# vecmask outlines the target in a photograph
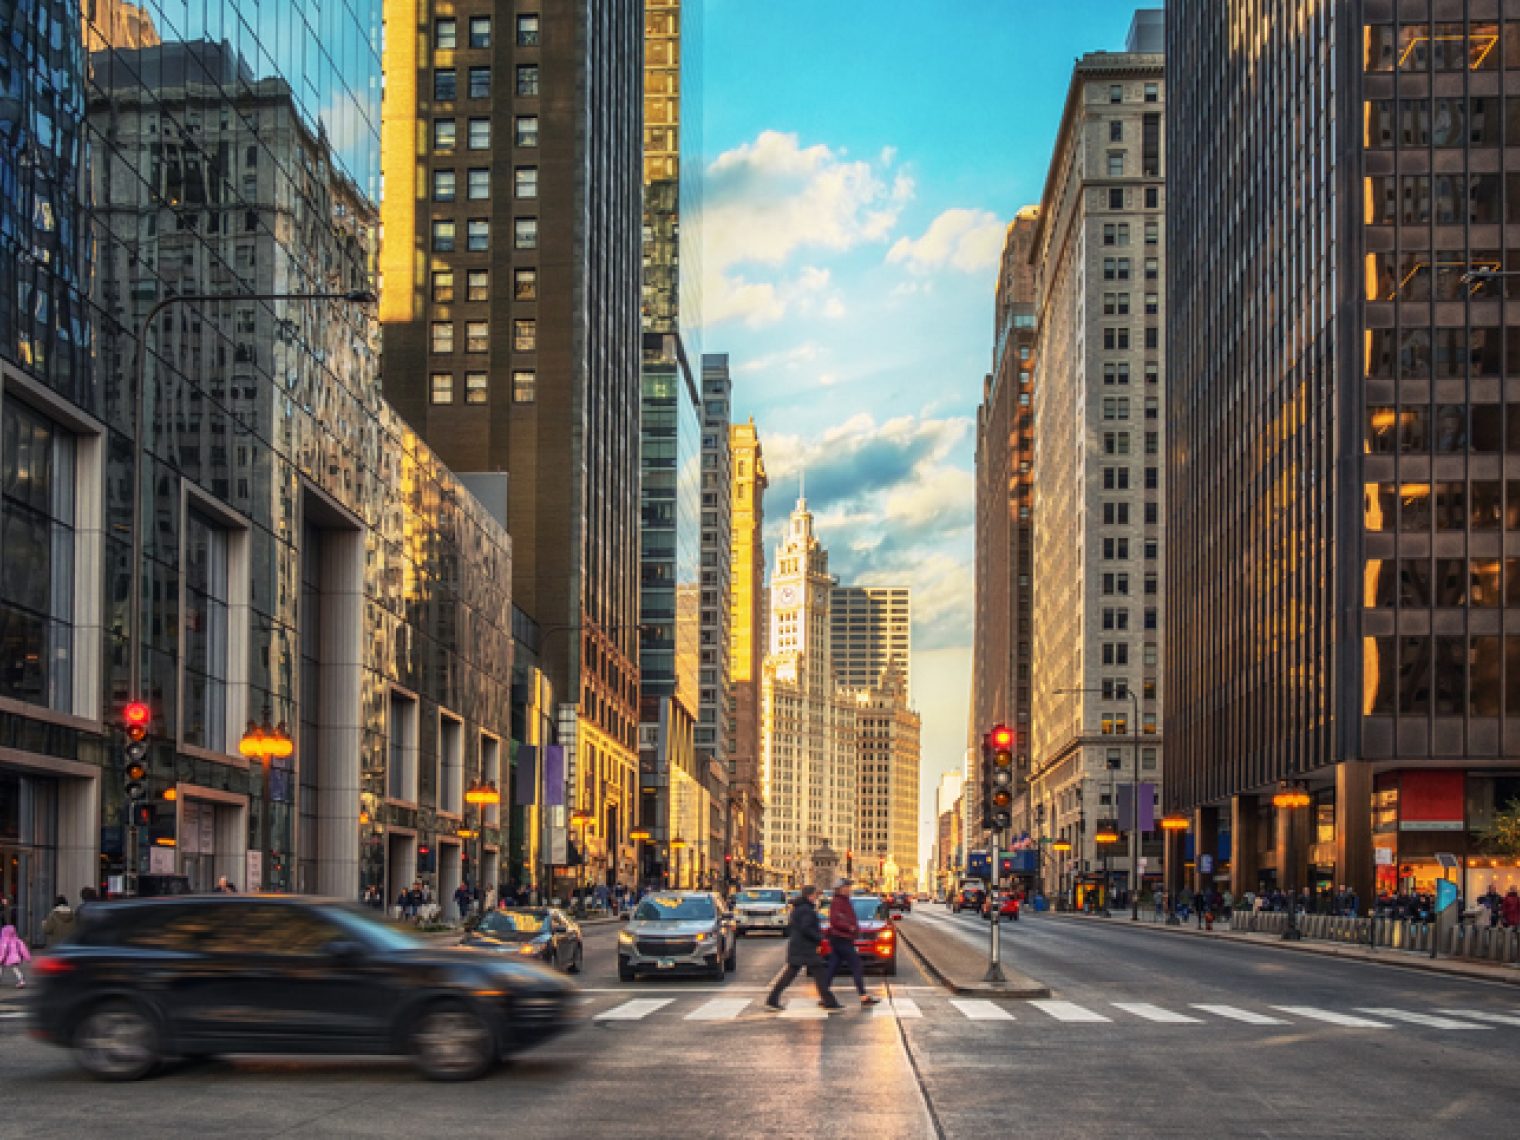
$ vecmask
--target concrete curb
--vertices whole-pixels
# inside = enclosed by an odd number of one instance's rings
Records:
[[[1520,968],[1478,963],[1469,964],[1446,959],[1422,957],[1381,957],[1346,945],[1297,942],[1268,941],[1254,935],[1224,931],[1202,931],[1188,926],[1168,927],[1163,924],[1125,922],[1121,924],[1103,920],[1107,924],[1130,930],[1143,930],[1154,933],[1180,935],[1261,949],[1302,953],[1384,967],[1412,970],[1508,985],[1520,985]],[[1080,923],[1094,922],[1099,920],[1075,914],[1051,913],[1044,917]],[[1405,952],[1388,950],[1386,954],[1401,954]]]
[[[977,981],[957,980],[949,975],[936,964],[923,947],[915,944],[906,930],[899,926],[898,936],[902,944],[906,946],[926,973],[939,984],[954,994],[969,996],[994,996],[1026,1000],[1051,998],[1050,989],[1016,970],[1004,966],[1004,972],[1020,980],[998,983]]]

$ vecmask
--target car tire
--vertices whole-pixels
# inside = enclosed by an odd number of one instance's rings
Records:
[[[477,1013],[459,1002],[429,1004],[416,1018],[408,1035],[408,1050],[416,1067],[427,1079],[439,1081],[462,1081],[478,1079],[491,1069],[498,1055],[492,1030]]]
[[[570,963],[566,968],[566,972],[570,974],[576,974],[580,973],[583,965],[583,945],[577,945],[574,954]]]
[[[631,982],[636,980],[636,973],[625,959],[620,958],[618,966],[618,974],[620,981],[627,982]]]
[[[722,981],[727,981],[727,972],[725,960],[722,956],[717,957],[713,966],[711,975],[715,980]]]
[[[75,1059],[81,1069],[98,1079],[113,1081],[135,1081],[149,1075],[162,1062],[158,1027],[146,1010],[130,1002],[113,1001],[102,1003],[87,1011],[76,1025],[70,1040]]]

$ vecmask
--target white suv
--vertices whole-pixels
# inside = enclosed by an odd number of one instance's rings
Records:
[[[754,930],[770,930],[785,935],[789,920],[790,910],[785,889],[770,887],[756,887],[739,890],[733,902],[737,931],[740,936]]]

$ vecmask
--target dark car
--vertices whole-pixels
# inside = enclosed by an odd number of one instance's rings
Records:
[[[850,900],[860,927],[854,938],[855,947],[867,972],[878,970],[888,976],[897,976],[897,934],[892,921],[901,919],[901,913],[893,913],[883,897],[871,895],[854,895]],[[826,939],[821,949],[827,953],[828,945]],[[825,922],[825,935],[829,931]]]
[[[911,912],[913,901],[911,896],[904,892],[895,892],[884,897],[888,908],[893,911]]]
[[[196,1058],[228,1053],[409,1055],[426,1077],[456,1081],[483,1076],[499,1059],[563,1031],[570,1019],[574,986],[537,964],[498,954],[432,946],[355,904],[291,896],[225,895],[122,900],[90,904],[81,913],[72,939],[34,961],[36,992],[29,1025],[32,1037],[72,1049],[79,1066],[101,1079],[130,1080],[144,1077],[168,1057]]]
[[[494,950],[538,960],[571,973],[579,972],[583,964],[584,949],[580,926],[558,909],[540,908],[508,908],[488,912],[462,940],[461,945],[482,950]]]

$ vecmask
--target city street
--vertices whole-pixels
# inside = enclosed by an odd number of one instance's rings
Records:
[[[936,986],[905,956],[898,978],[870,980],[890,1001],[863,1011],[836,981],[845,1010],[825,1017],[800,978],[783,1016],[763,1011],[764,983],[782,960],[782,943],[770,936],[744,939],[731,980],[616,981],[615,924],[587,927],[582,1025],[483,1081],[464,1085],[429,1085],[400,1062],[235,1060],[210,1063],[124,1087],[95,1084],[76,1072],[66,1054],[28,1041],[14,1004],[0,1005],[0,1136],[70,1137],[97,1130],[107,1115],[121,1137],[206,1132],[222,1136],[411,1136],[419,1134],[547,1136],[809,1136],[859,1129],[884,1137],[1094,1136],[1099,1135],[1412,1136],[1468,1130],[1506,1131],[1513,1114],[1513,1076],[1520,1053],[1520,989],[1130,929],[1118,917],[1106,923],[1037,916],[1004,926],[1008,960],[1052,988],[1050,1002],[959,999]],[[985,923],[921,905],[915,915],[984,942]]]

